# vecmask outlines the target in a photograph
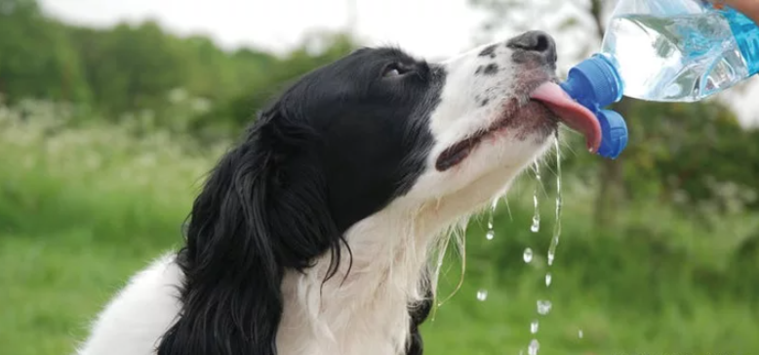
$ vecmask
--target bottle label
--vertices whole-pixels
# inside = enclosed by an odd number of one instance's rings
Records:
[[[732,31],[749,70],[750,76],[759,73],[759,27],[750,19],[741,13],[730,7],[726,4],[725,0],[699,0],[704,7],[720,13],[727,19],[730,24]]]
[[[750,76],[759,73],[759,28],[754,21],[750,19],[741,13],[729,7],[726,6],[718,10],[729,21],[732,31],[749,70]]]

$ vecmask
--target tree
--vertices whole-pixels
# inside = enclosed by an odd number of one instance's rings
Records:
[[[79,101],[87,101],[89,97],[89,89],[83,76],[78,54],[73,48],[63,29],[62,25],[43,16],[35,0],[0,0],[0,63],[0,92],[11,101],[29,97],[47,97],[57,99]]]
[[[287,85],[303,75],[317,68],[328,64],[347,54],[357,47],[356,42],[348,35],[341,33],[316,33],[304,39],[301,45],[280,61],[272,61],[258,54],[247,51],[235,53],[235,57],[241,60],[258,60],[263,66],[250,74],[248,85],[233,98],[221,104],[216,110],[204,115],[196,122],[195,131],[208,131],[210,123],[220,120],[227,123],[221,132],[215,132],[214,134],[236,131],[248,124],[255,118],[255,114],[274,96],[280,93]]]
[[[284,58],[251,48],[225,51],[205,36],[179,37],[166,32],[154,20],[135,25],[123,23],[106,30],[65,25],[43,15],[35,0],[0,0],[0,94],[12,102],[26,97],[89,104],[105,118],[116,120],[136,114],[145,119],[144,129],[154,125],[180,131],[195,127],[195,133],[210,132],[210,136],[229,136],[253,118],[255,111],[288,82],[347,53],[355,47],[351,37],[341,34],[315,33],[305,39],[301,46]]]
[[[174,88],[182,86],[188,74],[187,67],[184,63],[187,59],[180,50],[180,42],[176,37],[165,34],[156,22],[148,21],[136,26],[121,24],[110,30],[104,32],[88,29],[77,29],[71,32],[78,50],[82,55],[89,83],[95,96],[95,101],[106,107],[109,113],[114,114],[145,108],[154,108],[164,101],[168,92]]]

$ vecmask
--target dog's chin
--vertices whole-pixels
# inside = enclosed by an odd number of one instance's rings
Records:
[[[543,143],[557,131],[559,119],[550,109],[540,102],[532,100],[521,101],[514,98],[504,103],[500,114],[490,125],[479,130],[446,149],[439,155],[436,161],[436,169],[440,172],[445,172],[461,164],[479,150],[483,149],[484,142],[489,141],[499,142],[499,144],[506,144],[514,140],[534,145],[536,152],[542,148]]]

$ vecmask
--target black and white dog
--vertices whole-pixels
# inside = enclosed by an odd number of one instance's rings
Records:
[[[107,306],[93,326],[91,337],[77,350],[80,355],[382,355],[422,354],[422,342],[418,328],[429,312],[434,295],[438,260],[433,257],[449,232],[506,190],[515,177],[551,147],[560,120],[585,133],[591,149],[598,147],[599,129],[592,116],[583,115],[555,84],[556,47],[552,38],[541,32],[529,32],[512,39],[481,47],[440,64],[425,63],[393,48],[361,49],[302,78],[261,114],[240,143],[220,160],[193,205],[184,249],[161,258],[133,278],[122,292]]]

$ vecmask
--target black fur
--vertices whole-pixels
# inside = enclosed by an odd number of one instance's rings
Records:
[[[498,73],[499,67],[497,64],[493,63],[491,63],[486,66],[482,72],[483,74],[488,75],[494,75]]]
[[[182,310],[178,319],[158,344],[158,355],[274,355],[276,335],[283,309],[280,286],[286,270],[306,271],[318,257],[330,253],[332,260],[330,278],[337,270],[346,230],[360,220],[380,210],[396,197],[407,192],[421,173],[425,159],[433,142],[428,123],[430,113],[438,103],[445,76],[442,69],[414,60],[398,49],[361,49],[343,59],[303,77],[263,113],[237,146],[224,156],[213,171],[193,206],[187,231],[186,246],[179,253],[177,261],[186,278],[181,293]],[[410,354],[421,354],[421,340],[417,328],[428,312],[410,309],[414,325],[412,349],[418,338],[419,350]],[[386,76],[387,68],[398,63],[411,70],[399,76]]]
[[[496,48],[497,50],[497,45],[493,44],[486,47],[477,55],[480,57],[491,56],[492,59],[492,55],[495,54]]]
[[[428,279],[425,280],[426,292],[426,296],[423,301],[415,305],[411,305],[409,309],[410,311],[411,320],[410,339],[407,345],[407,355],[422,355],[424,349],[422,336],[419,328],[427,319],[432,309],[434,297],[431,286]]]

